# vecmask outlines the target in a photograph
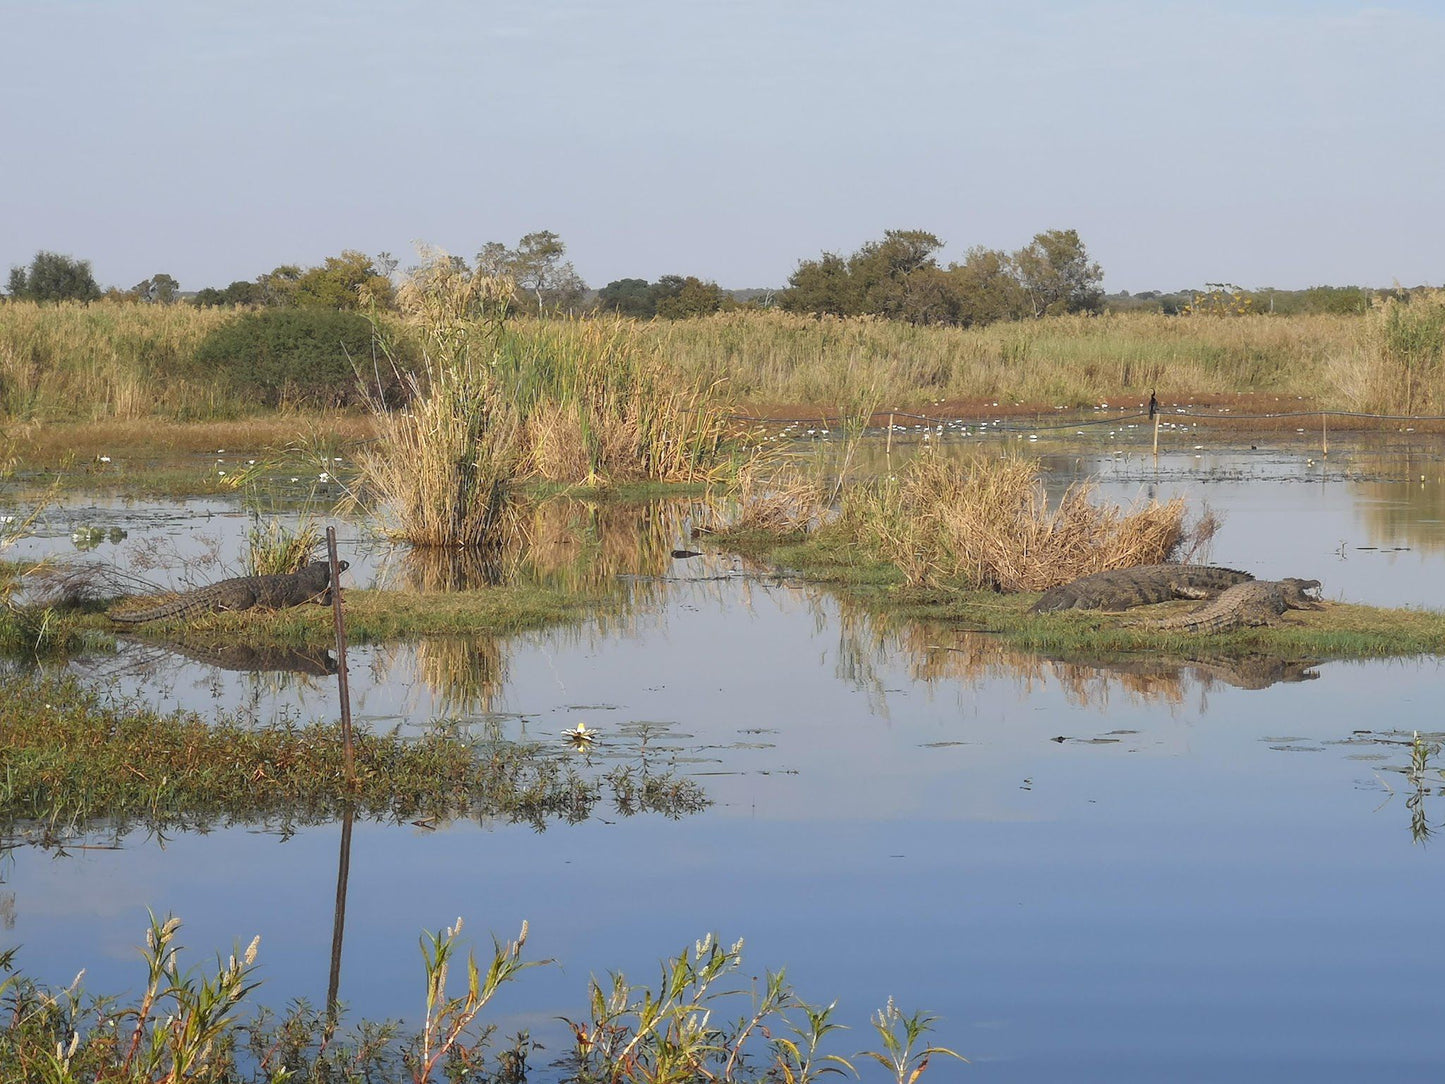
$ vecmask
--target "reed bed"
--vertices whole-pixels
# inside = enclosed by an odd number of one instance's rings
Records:
[[[1377,413],[1405,415],[1445,413],[1445,290],[1418,291],[1407,301],[1392,297],[1376,303],[1364,318],[1361,332],[1353,349],[1335,353],[1328,375],[1340,398],[1352,409]]]
[[[1379,366],[1385,387],[1404,384],[1409,357],[1371,347],[1379,333],[1368,316],[1272,315],[1178,317],[1141,313],[1057,317],[968,328],[920,327],[873,318],[821,319],[772,311],[739,311],[683,321],[515,319],[506,349],[513,362],[535,361],[534,386],[554,389],[546,401],[566,405],[539,410],[536,458],[544,471],[572,454],[562,435],[582,433],[589,456],[628,442],[587,432],[597,419],[584,407],[600,381],[633,379],[635,386],[709,388],[725,378],[732,395],[755,402],[833,405],[852,387],[873,383],[887,406],[919,405],[942,397],[1083,406],[1117,394],[1157,391],[1169,395],[1257,392],[1305,396],[1324,406],[1352,406],[1383,401],[1362,382],[1362,367]],[[110,301],[85,304],[0,303],[0,415],[11,419],[226,418],[254,412],[252,407],[193,363],[196,349],[208,333],[236,315],[229,310]],[[381,329],[390,337],[419,334],[415,311],[382,316]],[[653,428],[652,416],[636,409],[624,414],[623,434]],[[609,387],[611,407],[638,402]],[[1423,311],[1418,296],[1397,313]],[[474,308],[457,319],[492,318]],[[1423,381],[1411,380],[1417,400]]]
[[[16,419],[55,420],[161,417],[180,419],[223,417],[247,412],[246,404],[192,362],[203,337],[227,319],[230,313],[178,305],[151,305],[125,302],[45,304],[9,301],[0,306],[0,416]]]
[[[731,410],[723,395],[726,377],[686,378],[671,367],[660,345],[644,333],[645,326],[626,320],[564,319],[528,321],[506,329],[498,348],[496,376],[523,416],[524,474],[549,481],[592,485],[631,481],[704,482],[718,478],[727,468]]]
[[[947,398],[1068,406],[1089,405],[1116,394],[1272,393],[1332,401],[1339,393],[1325,380],[1330,361],[1355,350],[1364,324],[1361,316],[1314,316],[1176,317],[1143,313],[1057,317],[968,328],[922,327],[875,318],[817,318],[774,312],[735,312],[694,320],[640,325],[646,334],[660,341],[676,370],[703,380],[727,376],[743,400],[807,404],[834,404],[858,384],[872,384],[885,405],[904,407]]]

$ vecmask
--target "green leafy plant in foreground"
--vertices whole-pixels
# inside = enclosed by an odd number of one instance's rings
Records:
[[[281,1018],[262,1008],[242,1017],[257,985],[258,938],[211,969],[181,969],[176,938],[182,923],[152,916],[141,955],[146,967],[146,985],[134,1001],[88,995],[78,979],[54,993],[14,970],[14,951],[0,956],[0,1079],[53,1084],[255,1084],[311,1081],[524,1084],[529,1053],[540,1048],[525,1031],[493,1051],[494,1028],[480,1017],[502,986],[545,961],[523,961],[527,923],[514,941],[495,940],[485,971],[468,952],[465,990],[453,994],[449,980],[460,955],[461,920],[444,931],[421,935],[426,1001],[420,1028],[403,1039],[400,1024],[364,1022],[343,1032],[337,1005],[320,1012],[299,1001]],[[741,966],[741,941],[725,949],[710,935],[663,964],[660,988],[632,987],[620,973],[590,984],[591,1020],[571,1024],[576,1037],[572,1053],[557,1064],[566,1084],[691,1084],[698,1081],[803,1083],[855,1070],[848,1058],[819,1052],[824,1041],[843,1027],[830,1019],[835,1006],[816,1007],[799,1000],[781,971],[768,973],[749,1013],[727,1026],[713,1024],[713,1005],[718,998],[743,995],[741,988],[720,985]],[[945,1047],[918,1045],[935,1020],[927,1013],[904,1014],[890,999],[873,1021],[886,1049],[859,1054],[879,1062],[899,1084],[914,1084],[935,1056],[960,1057]],[[760,1036],[768,1047],[753,1063],[745,1048]]]

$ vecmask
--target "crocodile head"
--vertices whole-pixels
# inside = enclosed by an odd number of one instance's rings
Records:
[[[1316,579],[1306,579],[1290,577],[1278,581],[1280,589],[1287,607],[1293,609],[1320,609],[1322,600],[1318,592],[1322,583]]]

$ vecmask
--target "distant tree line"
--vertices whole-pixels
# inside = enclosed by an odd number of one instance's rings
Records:
[[[618,278],[593,293],[566,259],[566,246],[556,232],[541,230],[525,234],[514,247],[495,240],[483,245],[470,265],[463,257],[450,257],[459,268],[506,278],[513,283],[510,311],[539,315],[613,313],[641,319],[688,319],[740,308],[773,308],[820,316],[874,316],[920,324],[968,326],[1070,313],[1146,311],[1175,315],[1363,313],[1380,297],[1410,295],[1408,289],[1378,290],[1353,286],[1316,286],[1305,290],[1245,289],[1225,283],[1207,283],[1202,289],[1103,294],[1101,270],[1074,229],[1055,229],[1036,234],[1029,244],[1013,252],[976,247],[967,250],[962,261],[942,265],[937,257],[944,244],[933,232],[893,229],[847,256],[831,252],[800,261],[783,290],[727,290],[693,275],[664,275],[654,282],[641,278]],[[159,272],[127,290],[99,288],[88,261],[48,251],[38,251],[28,266],[11,267],[5,294],[16,300],[89,302],[103,298],[165,304],[183,301],[202,306],[343,311],[395,308],[398,261],[386,252],[373,257],[349,248],[311,268],[284,263],[252,280],[238,280],[184,297],[174,276]]]
[[[801,261],[777,301],[787,311],[838,316],[873,315],[920,324],[971,325],[1068,313],[1102,311],[1102,269],[1090,257],[1075,230],[1054,230],[1036,235],[1029,245],[1011,254],[978,246],[968,250],[963,262],[941,267],[936,256],[944,243],[934,234],[920,230],[889,230],[880,241],[869,242],[847,257],[825,251],[819,259]]]

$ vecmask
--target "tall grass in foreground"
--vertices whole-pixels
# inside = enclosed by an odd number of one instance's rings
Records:
[[[107,1081],[116,1084],[279,1084],[284,1081],[471,1082],[478,1084],[525,1084],[532,1055],[542,1048],[524,1031],[494,1048],[495,1028],[481,1018],[499,992],[526,970],[555,961],[522,959],[529,929],[525,920],[516,940],[494,940],[489,958],[462,957],[461,924],[420,937],[425,986],[420,1025],[407,1035],[399,1022],[367,1023],[343,1031],[339,1010],[294,1003],[284,1016],[246,1010],[258,985],[259,936],[211,969],[181,968],[178,918],[152,918],[141,954],[147,982],[133,998],[98,997],[83,990],[80,976],[64,990],[49,990],[14,969],[15,949],[0,955],[0,995],[7,1010],[0,1022],[0,1072],[4,1079],[51,1084]],[[575,1044],[558,1063],[565,1084],[664,1084],[778,1082],[808,1084],[855,1067],[846,1057],[823,1050],[844,1027],[833,1021],[834,1005],[811,1005],[797,996],[782,971],[765,971],[763,984],[741,982],[742,941],[724,949],[711,934],[663,963],[659,988],[630,984],[620,972],[589,983],[589,1019],[571,1023]],[[884,1048],[852,1055],[876,1061],[895,1084],[915,1084],[935,1057],[962,1057],[924,1040],[936,1019],[928,1013],[904,1014],[890,997],[871,1022]],[[749,1003],[735,1019],[722,1017],[726,1000]],[[451,980],[454,968],[466,974],[460,990]]]

